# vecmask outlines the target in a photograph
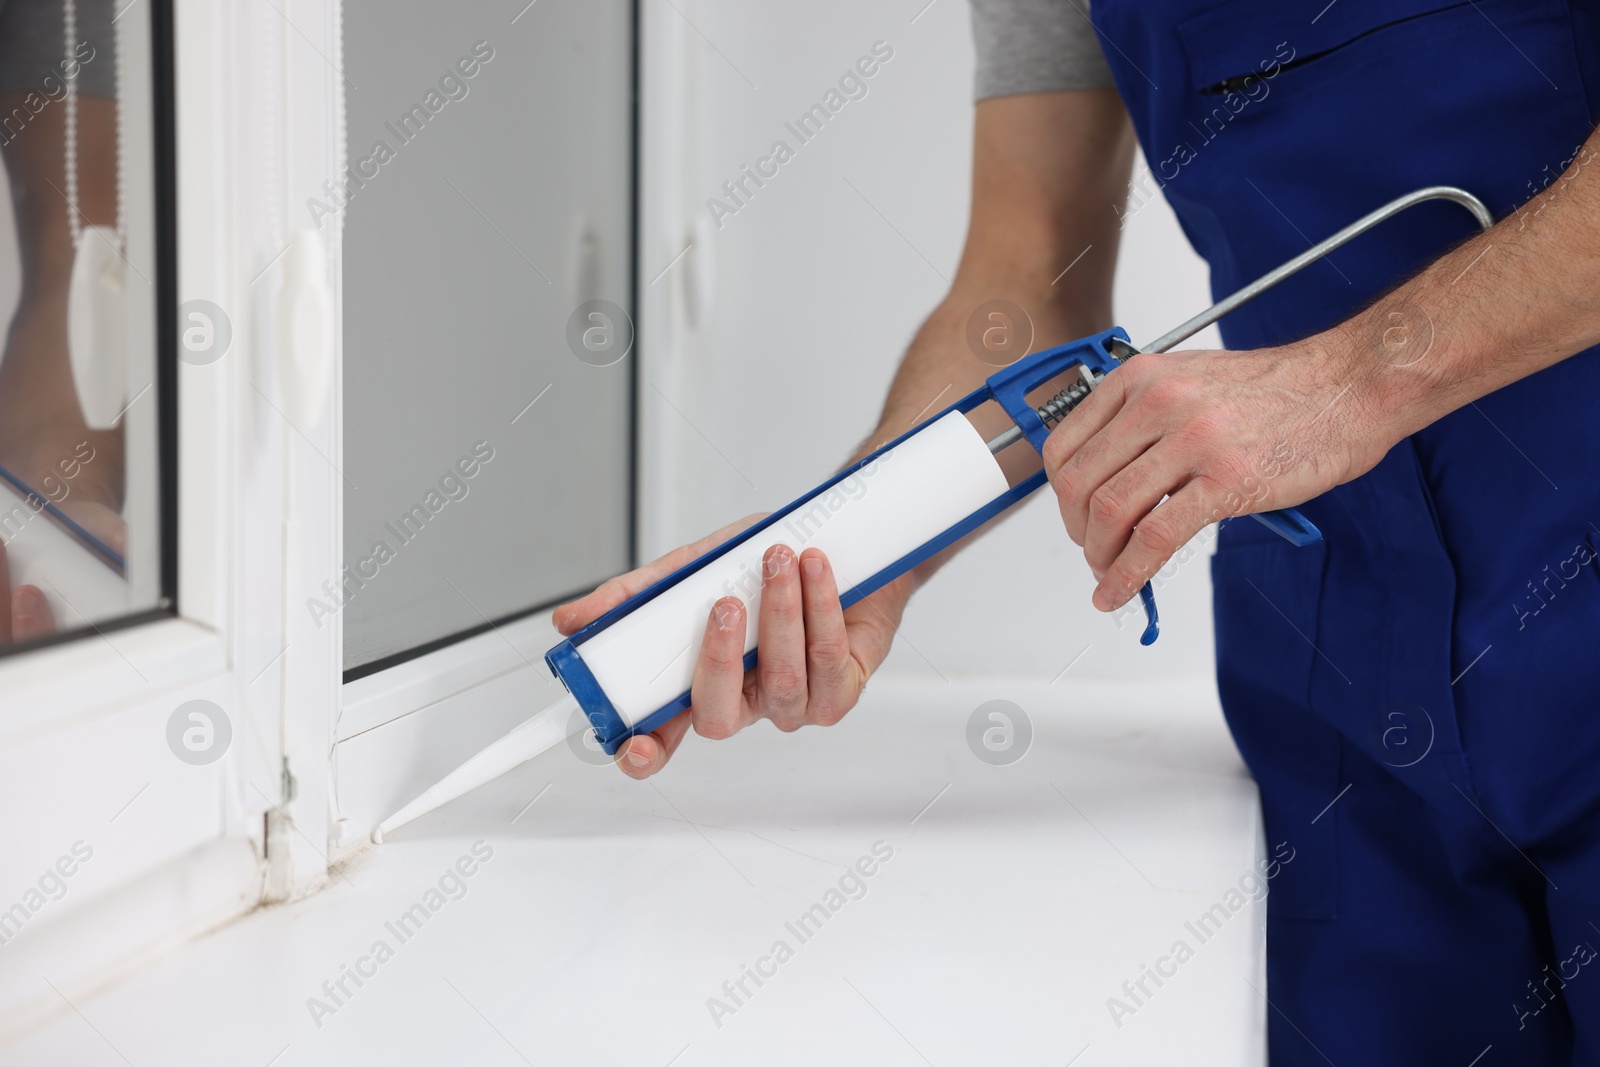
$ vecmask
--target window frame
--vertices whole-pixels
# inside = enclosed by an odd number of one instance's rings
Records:
[[[267,900],[287,899],[328,879],[331,742],[340,684],[338,627],[318,633],[290,601],[297,573],[335,573],[339,555],[337,469],[338,384],[336,373],[313,402],[326,412],[319,425],[295,428],[273,415],[288,363],[277,327],[286,278],[277,247],[296,224],[295,210],[343,157],[341,76],[326,57],[340,54],[338,0],[291,0],[281,5],[218,5],[205,0],[151,0],[131,15],[150,18],[159,230],[158,365],[177,408],[163,411],[158,436],[171,462],[162,469],[163,579],[169,603],[74,640],[63,639],[0,659],[0,803],[31,816],[8,827],[9,876],[0,890],[8,906],[28,881],[77,839],[91,839],[96,851],[63,898],[42,911],[5,945],[10,959],[49,961],[50,980],[70,998],[172,938],[199,934]],[[207,699],[226,709],[233,728],[229,750],[208,767],[185,764],[166,747],[168,716],[187,699]],[[177,360],[178,304],[193,297],[215,301],[232,319],[233,341],[223,358],[202,367]],[[26,1029],[64,1009],[49,985],[20,977],[0,983],[0,1036]],[[337,304],[338,239],[328,238],[325,281]]]
[[[329,854],[335,861],[362,846],[378,822],[482,747],[563,693],[542,662],[543,653],[560,639],[549,620],[553,607],[588,591],[586,587],[342,672],[340,710],[333,736],[336,820]],[[645,66],[663,33],[639,0],[631,0],[631,102],[629,118],[631,209],[628,232],[630,290],[628,312],[634,321],[634,348],[629,357],[628,537],[627,566],[638,566],[645,516],[640,504],[649,473],[661,461],[646,448],[641,387],[649,346],[644,328],[659,306],[655,291],[677,292],[675,285],[654,288],[642,268],[641,247],[656,205],[646,184],[645,109],[657,110],[641,90],[646,78],[657,76]]]

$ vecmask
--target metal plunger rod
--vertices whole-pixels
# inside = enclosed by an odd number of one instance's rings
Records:
[[[987,447],[992,454],[996,454],[1023,438],[1023,432],[1020,427],[1014,424],[987,442]]]
[[[1059,392],[1035,410],[1046,427],[1053,427],[1088,395],[1092,386],[1081,380]],[[1023,436],[1023,430],[1014,424],[986,444],[992,454],[997,454]]]
[[[1458,203],[1472,213],[1484,230],[1495,224],[1492,213],[1482,201],[1464,190],[1450,186],[1433,186],[1417,190],[1394,200],[1352,223],[1320,243],[1242,288],[1143,348],[1144,352],[1165,352],[1251,299],[1386,220],[1415,205],[1429,200],[1442,199]]]
[[[1492,213],[1481,200],[1461,188],[1450,186],[1431,186],[1399,197],[1347,226],[1328,238],[1254,281],[1137,351],[1158,353],[1167,351],[1250,300],[1396,214],[1425,201],[1443,199],[1459,204],[1470,211],[1484,230],[1495,224]],[[1036,410],[1048,427],[1054,425],[1087,394],[1088,387],[1080,382],[1065,389]],[[991,453],[998,453],[1024,436],[1020,427],[1013,425],[986,443]],[[1069,396],[1082,389],[1083,395]]]

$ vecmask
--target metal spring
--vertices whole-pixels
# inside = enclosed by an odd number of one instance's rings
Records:
[[[1063,390],[1035,410],[1046,427],[1053,427],[1075,408],[1091,392],[1087,383],[1080,381]]]

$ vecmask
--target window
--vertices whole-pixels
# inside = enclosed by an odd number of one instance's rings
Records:
[[[519,14],[482,1],[444,6],[419,0],[351,0],[345,4],[345,73],[360,90],[348,92],[346,174],[339,192],[344,229],[344,568],[309,610],[343,613],[345,678],[352,681],[549,605],[628,567],[632,554],[633,10],[628,0],[528,7]]]
[[[160,95],[146,18],[116,19],[111,0],[16,0],[0,6],[0,155],[12,210],[0,215],[0,302],[9,324],[0,358],[0,535],[6,563],[6,610],[0,613],[0,653],[97,633],[169,613],[175,594],[173,442],[160,428],[171,423],[177,349],[170,343],[178,313],[187,316],[186,360],[216,359],[228,346],[228,325],[204,302],[175,307],[171,209],[172,170],[170,101]]]
[[[68,11],[85,32],[109,33],[110,52],[83,53],[74,167],[65,166],[66,95],[44,82],[26,123],[14,116],[2,146],[14,192],[29,138],[44,145],[55,122],[63,164],[43,176],[64,183],[70,168],[83,227],[47,240],[19,232],[48,214],[19,212],[11,247],[74,263],[89,297],[68,294],[73,271],[54,267],[58,302],[69,310],[40,318],[58,338],[75,316],[97,345],[77,348],[90,372],[72,378],[83,426],[111,436],[94,438],[95,458],[33,469],[65,516],[93,531],[72,509],[92,496],[80,479],[114,467],[98,442],[121,437],[120,511],[104,502],[125,530],[125,583],[90,543],[48,511],[5,533],[20,571],[12,579],[57,584],[72,604],[57,618],[58,636],[0,657],[0,807],[27,817],[7,820],[0,909],[22,900],[27,920],[0,931],[14,981],[0,983],[0,1029],[60,1008],[59,996],[38,974],[66,989],[97,978],[160,939],[194,935],[264,900],[280,899],[327,876],[329,754],[338,698],[338,642],[289,606],[301,576],[336,571],[338,479],[335,352],[328,297],[337,278],[337,245],[296,219],[337,166],[341,80],[329,57],[338,55],[337,5],[306,0],[287,13],[272,5],[185,4],[175,24],[172,0],[145,0],[97,11],[91,0],[6,0],[0,14],[0,78],[33,32],[61,43],[64,62]],[[66,894],[40,902],[28,892],[64,856],[73,859]],[[126,585],[120,599],[82,600],[72,581],[111,575]],[[87,107],[93,95],[86,73],[102,62],[114,65],[115,100]],[[9,277],[17,292],[48,277],[19,258]],[[53,472],[69,490],[64,496],[44,479]],[[75,194],[41,187],[64,204]],[[118,159],[109,187],[105,158]]]

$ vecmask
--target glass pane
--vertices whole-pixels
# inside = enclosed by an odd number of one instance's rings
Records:
[[[343,216],[345,573],[325,590],[328,607],[344,611],[345,668],[371,670],[396,656],[532,609],[625,569],[630,553],[632,355],[631,298],[633,28],[630,0],[515,6],[481,0],[444,4],[423,0],[346,0],[344,22],[348,164],[327,210]]]
[[[0,646],[8,650],[55,635],[90,632],[163,603],[158,415],[167,401],[157,383],[156,307],[165,275],[158,273],[151,40],[152,4],[119,18],[111,0],[3,0],[0,4],[0,148],[12,211],[0,213],[0,305],[9,323],[0,360],[0,533],[7,573],[0,610]]]

